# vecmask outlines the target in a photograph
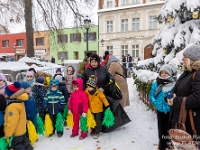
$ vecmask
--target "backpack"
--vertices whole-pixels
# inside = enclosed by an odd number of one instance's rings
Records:
[[[120,64],[123,70],[123,75],[118,73],[118,72],[115,73],[121,76],[125,78],[123,79],[130,78],[131,78],[131,73],[129,69],[125,67]]]

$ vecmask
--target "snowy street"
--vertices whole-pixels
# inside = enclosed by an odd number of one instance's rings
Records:
[[[71,133],[71,129],[65,126],[64,134],[62,138],[58,138],[56,134],[51,137],[41,136],[40,135],[39,140],[34,146],[34,150],[44,150],[42,149],[49,150],[156,150],[158,142],[157,133],[157,127],[156,114],[151,111],[152,110],[147,111],[148,108],[139,100],[138,94],[133,83],[133,79],[129,77],[128,81],[129,87],[129,97],[130,95],[131,106],[127,107],[125,110],[129,116],[132,121],[126,125],[110,133],[101,133],[98,140],[94,139],[89,135],[85,140],[79,140],[78,136],[74,138],[70,138]]]

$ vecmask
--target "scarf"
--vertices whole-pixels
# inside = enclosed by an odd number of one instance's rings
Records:
[[[175,79],[171,77],[165,78],[163,78],[159,76],[159,78],[158,76],[156,80],[158,87],[154,95],[156,97],[163,89],[165,93],[166,92],[170,90],[174,87],[175,83]]]
[[[163,78],[159,76],[159,77],[156,78],[156,81],[158,85],[162,85],[160,84],[165,85],[175,81],[172,77],[164,78]]]

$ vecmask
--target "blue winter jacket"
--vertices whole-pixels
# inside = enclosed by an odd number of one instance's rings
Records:
[[[170,90],[166,92],[163,91],[163,90],[155,97],[154,95],[158,87],[157,82],[154,82],[152,85],[150,92],[150,99],[151,103],[155,106],[158,111],[166,113],[170,111],[170,107],[166,101],[165,100],[165,99],[167,95],[167,93],[172,92],[173,88]]]
[[[4,116],[3,112],[0,111],[0,125],[1,127],[4,123]]]
[[[53,91],[49,90],[51,91],[47,93],[44,99],[44,101],[45,111],[47,108],[48,113],[51,114],[56,114],[60,112],[62,108],[63,109],[64,109],[65,101],[65,99],[63,95],[59,90]]]

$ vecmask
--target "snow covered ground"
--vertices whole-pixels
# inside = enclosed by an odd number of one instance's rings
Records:
[[[74,138],[70,138],[71,133],[71,129],[65,128],[63,137],[59,138],[55,134],[51,137],[40,136],[38,142],[34,146],[34,150],[44,150],[42,149],[49,150],[156,150],[158,142],[157,133],[157,125],[156,114],[151,111],[152,110],[147,111],[147,107],[143,104],[139,98],[132,78],[128,78],[129,89],[129,93],[131,105],[125,109],[127,113],[132,121],[126,125],[110,133],[101,133],[99,139],[95,140],[89,135],[85,140],[78,140],[78,136]]]

